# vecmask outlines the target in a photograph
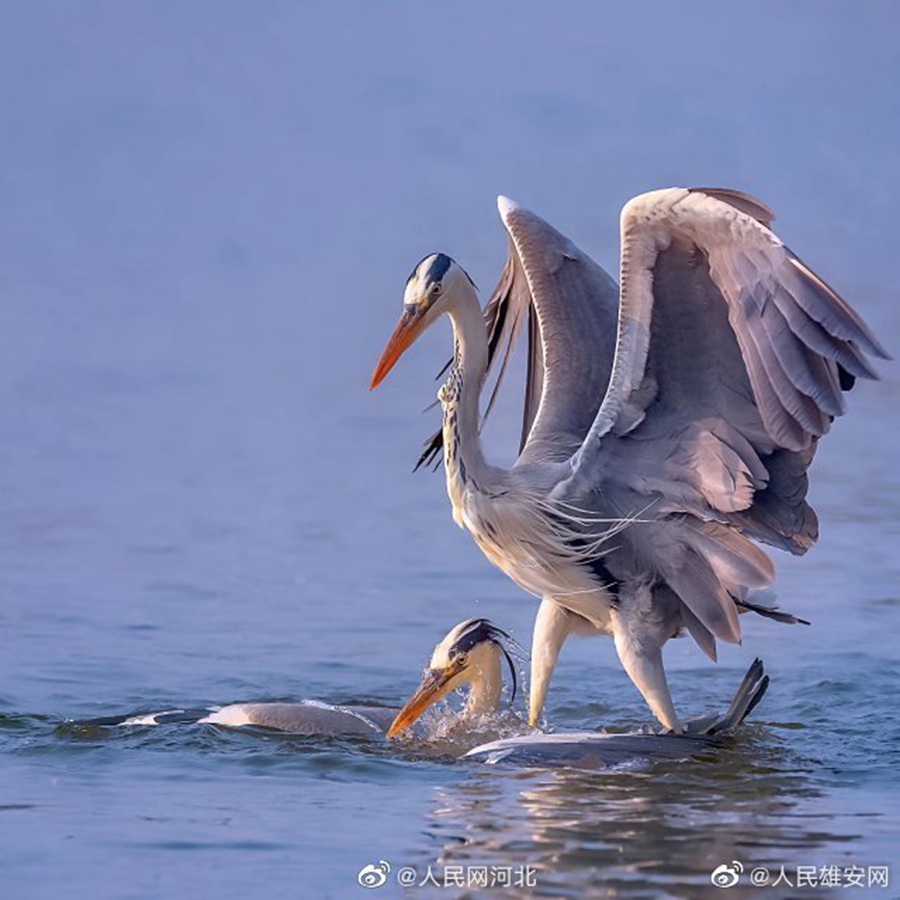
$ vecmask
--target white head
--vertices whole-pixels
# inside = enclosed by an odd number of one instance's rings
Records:
[[[390,338],[372,378],[370,389],[374,389],[385,377],[403,353],[425,330],[445,313],[449,312],[462,291],[474,292],[474,284],[464,270],[445,253],[433,253],[422,259],[417,265],[408,279],[404,293],[404,310],[394,332]]]
[[[395,736],[415,722],[428,708],[454,690],[465,685],[470,685],[470,694],[466,709],[467,713],[481,713],[495,710],[499,705],[502,687],[502,657],[506,658],[512,678],[512,703],[516,689],[516,674],[514,665],[502,642],[511,638],[486,619],[474,618],[462,622],[453,628],[441,642],[436,645],[420,686],[397,715],[388,732],[388,737]]]

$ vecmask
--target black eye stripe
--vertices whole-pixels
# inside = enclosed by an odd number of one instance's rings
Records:
[[[437,252],[426,274],[426,282],[440,282],[452,264],[451,258],[445,254]]]
[[[433,257],[428,269],[423,275],[425,283],[432,282],[439,282],[444,276],[449,269],[453,261],[450,257],[443,253],[427,253],[416,265],[408,277],[407,282],[412,281],[415,277],[420,268],[425,261]]]
[[[455,641],[448,654],[451,659],[458,653],[466,653],[479,644],[488,641],[492,641],[499,644],[504,639],[509,639],[508,634],[486,619],[472,619],[467,623],[463,632]]]
[[[488,641],[492,642],[498,645],[504,656],[508,665],[511,679],[511,686],[510,705],[514,702],[517,691],[517,674],[514,662],[504,644],[508,643],[519,651],[524,653],[520,645],[506,632],[496,626],[487,619],[476,618],[469,620],[461,626],[463,631],[448,652],[448,661],[452,663],[461,655],[468,653],[473,647]]]

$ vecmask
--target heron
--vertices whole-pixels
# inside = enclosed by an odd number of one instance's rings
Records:
[[[163,711],[97,718],[73,724],[83,727],[100,727],[210,724],[229,727],[255,726],[294,734],[340,736],[384,737],[394,725],[393,735],[411,726],[426,709],[451,692],[462,689],[468,693],[458,721],[464,726],[477,717],[496,712],[502,705],[504,683],[501,669],[505,658],[511,676],[510,705],[514,704],[517,688],[516,669],[506,645],[518,650],[518,644],[504,631],[485,618],[468,618],[454,626],[435,647],[421,688],[404,708],[363,704],[335,705],[317,701],[236,703],[224,706],[193,709],[169,709]]]
[[[446,314],[453,326],[454,350],[447,379],[438,392],[443,414],[441,431],[426,445],[420,464],[442,452],[454,521],[469,532],[486,556],[539,602],[532,638],[529,721],[538,723],[561,647],[570,634],[611,635],[622,666],[662,726],[677,733],[682,729],[666,678],[661,649],[671,637],[687,632],[714,662],[718,641],[741,643],[740,612],[752,611],[785,622],[806,621],[757,603],[752,592],[772,584],[775,569],[760,543],[801,555],[817,540],[817,517],[806,499],[809,467],[820,439],[846,407],[844,395],[858,378],[877,378],[871,357],[890,357],[855,310],[773,233],[773,211],[749,195],[736,190],[671,188],[647,192],[628,201],[621,212],[619,285],[582,250],[534,213],[501,195],[497,206],[508,237],[508,256],[496,289],[482,312],[474,282],[460,265],[441,251],[422,258],[406,282],[402,315],[371,377],[373,390],[420,335]],[[523,425],[518,457],[509,469],[487,462],[480,438],[517,339],[527,330],[528,342]],[[481,397],[492,371],[498,378],[481,415]]]
[[[759,659],[750,667],[725,714],[701,715],[687,722],[686,736],[647,732],[622,734],[590,731],[548,734],[526,728],[516,714],[496,718],[504,703],[504,660],[510,675],[507,705],[513,709],[518,687],[517,669],[510,652],[521,653],[522,648],[511,635],[485,618],[475,617],[459,622],[435,646],[417,689],[402,707],[361,704],[336,705],[317,701],[237,703],[219,707],[166,710],[96,718],[66,723],[66,727],[80,729],[132,727],[214,725],[238,730],[249,726],[305,737],[347,738],[376,740],[412,736],[418,750],[437,739],[441,756],[451,750],[473,761],[551,767],[605,768],[639,760],[674,761],[688,758],[718,746],[741,724],[765,694],[769,680]],[[423,727],[422,714],[454,691],[466,694],[461,713]],[[501,733],[516,735],[484,743],[486,733],[497,733],[499,724]]]
[[[464,621],[451,630],[435,647],[419,688],[396,714],[387,732],[387,737],[392,738],[411,726],[431,706],[456,689],[468,684],[468,695],[464,710],[464,719],[495,712],[499,708],[503,686],[501,656],[505,657],[511,677],[510,706],[514,702],[517,688],[516,667],[505,645],[508,641],[518,648],[511,636],[486,619],[478,618]]]

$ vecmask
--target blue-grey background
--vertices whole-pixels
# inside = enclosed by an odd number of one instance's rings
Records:
[[[451,252],[488,292],[502,266],[506,244],[493,201],[501,191],[542,214],[615,272],[618,209],[634,193],[667,185],[727,185],[751,191],[777,209],[779,234],[858,308],[892,351],[900,347],[896,276],[896,202],[900,192],[900,8],[884,3],[407,3],[49,2],[0,5],[0,812],[4,895],[27,897],[353,896],[363,863],[535,865],[547,896],[703,896],[718,862],[843,866],[896,863],[898,734],[897,366],[885,363],[882,382],[860,385],[815,462],[812,497],[822,520],[821,542],[804,560],[778,558],[783,605],[815,622],[810,630],[748,620],[744,648],[725,648],[716,668],[685,640],[667,650],[676,700],[686,713],[722,704],[755,653],[764,657],[774,686],[741,744],[713,762],[606,777],[495,772],[384,748],[173,730],[84,739],[57,726],[66,719],[168,705],[283,696],[398,703],[413,686],[431,645],[459,618],[486,614],[528,642],[535,603],[493,569],[451,520],[441,476],[409,472],[437,412],[421,416],[450,345],[446,327],[426,335],[375,395],[367,379],[398,314],[407,271],[429,250]],[[640,724],[648,715],[605,640],[567,646],[549,702],[549,719],[560,728]],[[507,406],[489,437],[494,457],[511,458],[518,412]]]

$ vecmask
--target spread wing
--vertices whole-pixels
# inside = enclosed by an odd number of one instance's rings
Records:
[[[509,236],[510,251],[504,275],[488,306],[496,321],[512,321],[506,329],[508,347],[527,316],[529,340],[525,411],[518,465],[540,461],[569,459],[581,444],[593,422],[609,380],[614,355],[619,298],[616,284],[597,263],[537,215],[501,197],[497,203]],[[502,343],[505,335],[502,331],[497,339]]]
[[[566,487],[569,497],[614,496],[645,510],[659,523],[666,522],[653,562],[689,609],[686,619],[701,638],[704,629],[730,641],[740,638],[732,600],[771,579],[771,564],[745,535],[801,554],[817,539],[816,517],[806,502],[807,472],[818,440],[845,409],[844,394],[858,377],[876,377],[867,356],[888,356],[867,327],[843,299],[792,253],[770,229],[772,213],[747,195],[718,190],[667,189],[638,196],[624,207],[621,219],[621,303],[614,363],[608,389],[585,441],[572,459],[573,473]]]

